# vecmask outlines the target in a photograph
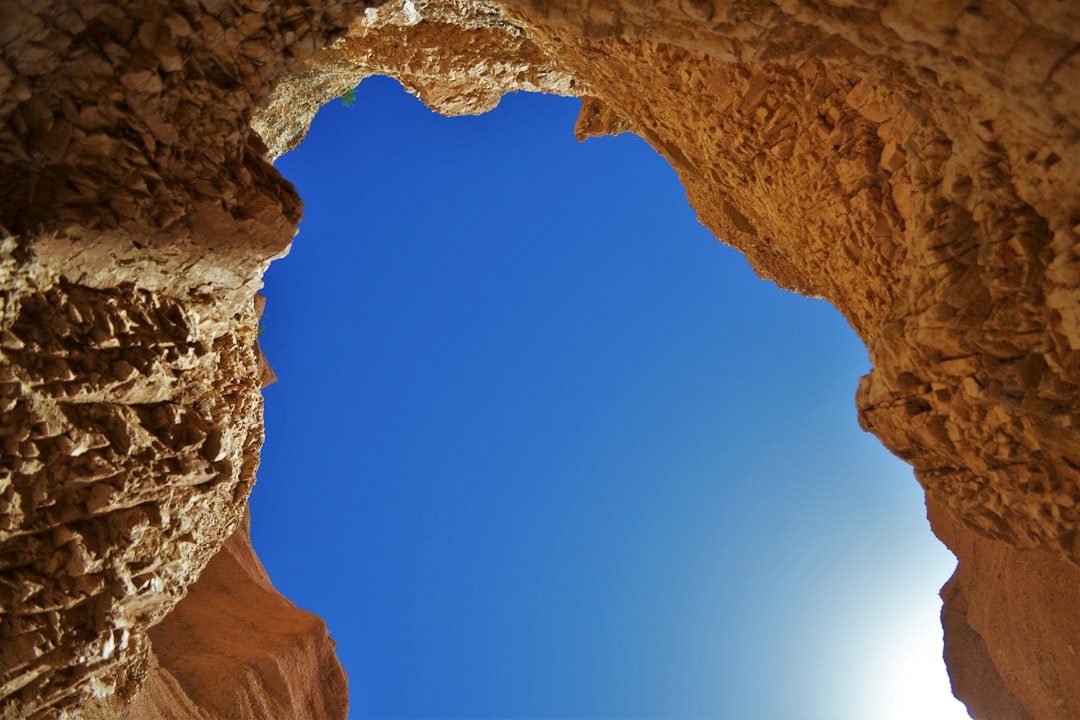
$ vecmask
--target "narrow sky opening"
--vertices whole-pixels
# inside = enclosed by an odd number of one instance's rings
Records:
[[[629,135],[577,143],[571,136],[578,100],[516,94],[485,116],[447,119],[431,113],[390,79],[370,78],[349,108],[333,102],[319,113],[303,146],[277,163],[305,199],[306,213],[290,256],[270,268],[262,345],[280,381],[266,390],[267,443],[252,500],[254,544],[277,586],[292,600],[326,618],[351,682],[352,718],[715,718],[820,720],[967,717],[949,694],[941,653],[936,591],[952,571],[953,559],[931,536],[911,470],[858,429],[853,397],[858,377],[869,369],[865,349],[836,310],[756,279],[745,260],[698,224],[674,172],[644,141]]]

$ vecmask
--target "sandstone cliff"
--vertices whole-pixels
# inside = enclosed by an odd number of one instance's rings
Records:
[[[200,718],[341,718],[348,705],[346,681],[323,622],[312,614],[299,610],[277,593],[252,549],[246,522],[212,559],[183,602],[149,633],[155,656],[146,684],[122,713],[124,720],[144,720]]]
[[[871,0],[528,0],[501,4],[476,0],[270,3],[266,0],[143,0],[123,8],[92,0],[10,0],[0,6],[0,436],[0,690],[4,718],[114,713],[146,683],[131,712],[153,712],[173,696],[175,717],[252,717],[314,697],[328,698],[305,716],[344,716],[339,675],[322,692],[302,689],[304,674],[262,684],[262,695],[246,693],[246,672],[264,677],[275,656],[327,671],[330,641],[306,619],[282,620],[292,631],[250,638],[248,671],[234,663],[235,693],[199,679],[200,657],[176,639],[175,622],[197,626],[220,597],[212,558],[240,526],[261,443],[260,368],[253,297],[267,264],[286,251],[299,216],[300,201],[267,161],[299,143],[317,107],[375,72],[396,77],[435,109],[448,113],[484,111],[506,91],[523,88],[583,97],[578,137],[629,130],[647,139],[677,169],[704,224],[745,254],[761,276],[834,303],[866,342],[874,367],[857,394],[860,422],[917,470],[938,533],[959,556],[958,571],[943,592],[948,663],[956,692],[978,718],[1066,718],[1080,715],[1077,521],[1080,514],[1080,151],[1080,7],[1068,2]],[[252,598],[269,588],[237,538],[214,563],[239,562]]]

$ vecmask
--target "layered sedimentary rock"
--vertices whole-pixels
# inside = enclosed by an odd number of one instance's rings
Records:
[[[511,89],[539,90],[582,97],[578,137],[629,131],[645,137],[677,169],[704,224],[747,256],[759,274],[793,290],[828,298],[866,341],[874,366],[857,397],[861,424],[917,469],[937,532],[958,555],[960,567],[943,592],[947,658],[956,691],[978,718],[1066,718],[1080,715],[1080,623],[1074,603],[1080,584],[1080,202],[1080,8],[1069,2],[862,0],[537,0],[500,4],[473,0],[271,3],[266,0],[147,0],[124,7],[90,1],[11,0],[0,6],[0,396],[0,651],[2,717],[114,714],[146,683],[139,713],[176,697],[175,717],[256,717],[267,708],[295,708],[302,679],[262,684],[264,696],[226,691],[198,679],[200,664],[169,627],[221,598],[194,582],[241,522],[262,439],[254,295],[266,264],[286,251],[299,216],[299,199],[268,162],[299,143],[317,107],[374,73],[393,75],[435,109],[448,113],[484,111]],[[277,653],[327,668],[329,639],[299,619],[295,635],[233,636],[231,651],[260,668]],[[339,682],[331,679],[326,703],[308,716],[344,717]],[[235,594],[268,592],[264,577],[252,570]],[[251,686],[234,663],[236,688]]]

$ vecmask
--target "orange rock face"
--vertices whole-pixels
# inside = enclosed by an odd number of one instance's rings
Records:
[[[947,658],[956,691],[977,718],[1080,717],[1077,523],[1080,518],[1080,95],[1080,8],[1069,2],[865,0],[529,0],[500,4],[475,0],[271,3],[264,0],[147,0],[122,8],[92,0],[11,0],[0,5],[0,469],[0,685],[4,718],[115,714],[134,696],[130,712],[179,717],[344,716],[341,680],[330,668],[331,645],[320,626],[277,601],[238,539],[207,565],[241,523],[261,441],[260,363],[253,298],[267,264],[286,250],[299,216],[299,200],[267,161],[299,143],[316,109],[372,73],[392,75],[442,113],[483,112],[507,91],[521,88],[583,97],[578,137],[628,131],[646,138],[677,170],[702,221],[778,284],[832,301],[866,342],[874,367],[857,394],[860,423],[916,468],[937,532],[960,558],[957,573],[943,591]],[[208,618],[226,614],[216,567],[230,563],[246,581],[229,596],[259,598],[282,613],[274,633],[220,634]],[[216,663],[181,641],[186,621],[238,662]],[[274,675],[273,657],[296,659],[297,676]],[[214,663],[229,670],[224,684],[201,670]],[[317,710],[295,710],[313,696],[327,699]],[[328,685],[304,689],[312,668]]]
[[[943,507],[931,500],[929,517],[934,531],[961,559],[957,571],[941,592],[945,602],[942,618],[947,640],[945,654],[955,694],[965,700],[974,718],[1063,718],[1071,716],[1073,703],[1080,692],[1075,628],[1080,627],[1080,606],[1074,601],[1080,594],[1080,568],[1053,554],[1037,550],[1019,550],[968,531]]]
[[[277,593],[252,549],[246,525],[226,542],[176,609],[149,632],[155,659],[147,683],[120,715],[125,720],[185,719],[203,717],[242,719],[286,718],[343,719],[348,703],[346,680],[322,620],[298,609]]]

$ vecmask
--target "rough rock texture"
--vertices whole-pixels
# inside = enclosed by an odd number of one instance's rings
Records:
[[[146,720],[200,718],[337,718],[348,704],[346,677],[338,663],[324,623],[314,615],[298,609],[276,592],[252,548],[246,522],[212,559],[189,594],[163,622],[149,631],[156,663],[144,688],[121,716],[126,720]]]
[[[518,87],[583,97],[578,137],[628,131],[644,136],[677,169],[704,224],[748,257],[761,276],[836,304],[866,342],[874,366],[857,395],[861,424],[917,469],[937,532],[959,556],[958,572],[943,591],[947,655],[955,690],[977,718],[1080,717],[1078,587],[1080,492],[1080,5],[1059,0],[524,0],[503,5],[475,0],[395,0],[370,10],[361,2],[272,3],[267,0],[142,0],[123,9],[91,0],[8,0],[0,6],[0,319],[0,608],[0,689],[4,717],[52,717],[82,706],[84,715],[119,707],[148,675],[152,694],[184,675],[186,653],[171,639],[168,654],[150,655],[154,631],[241,522],[262,436],[253,296],[268,261],[285,253],[299,214],[299,200],[266,161],[299,143],[317,107],[373,73],[389,74],[441,112],[481,112]],[[225,717],[219,689],[185,680],[194,717]],[[284,682],[257,702],[288,708],[298,690]],[[193,618],[209,594],[192,591]]]
[[[955,693],[966,700],[972,715],[979,718],[1068,718],[1074,716],[1075,699],[1080,695],[1080,675],[1077,671],[1078,636],[1074,629],[1080,627],[1080,568],[1051,553],[1037,550],[1017,550],[1008,545],[966,531],[944,506],[931,500],[928,512],[935,532],[962,560],[954,576],[941,591],[945,603],[942,619],[948,641],[945,653]]]
[[[134,693],[151,663],[146,631],[165,617],[242,520],[262,441],[260,378],[253,297],[269,260],[286,252],[300,214],[299,199],[266,162],[261,141],[248,129],[247,116],[291,57],[281,33],[302,31],[311,46],[328,38],[311,35],[314,10],[237,12],[220,4],[213,13],[198,3],[153,3],[121,9],[112,3],[16,2],[0,3],[0,372],[0,693],[3,718],[53,717],[66,710],[122,700]],[[257,62],[238,54],[234,22],[259,26],[268,39],[250,50]]]

